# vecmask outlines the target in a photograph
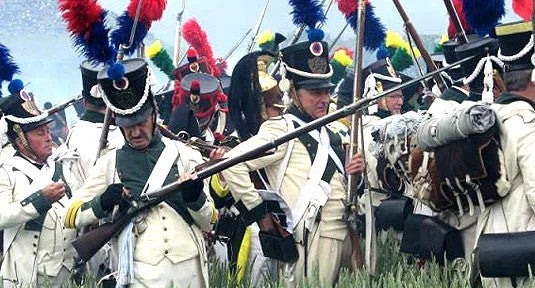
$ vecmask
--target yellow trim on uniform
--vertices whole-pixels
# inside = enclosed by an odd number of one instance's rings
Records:
[[[218,174],[213,174],[210,180],[210,184],[216,195],[222,198],[223,198],[227,195],[230,190],[228,184],[221,181]]]
[[[68,209],[66,215],[64,224],[66,228],[76,228],[75,222],[77,214],[84,202],[81,200],[76,200]]]
[[[495,27],[497,37],[498,36],[502,36],[532,31],[532,25],[531,21],[527,22],[521,22],[505,24],[506,25],[500,25]]]
[[[348,120],[346,117],[342,118],[341,118],[337,120],[347,128],[349,129],[351,122],[350,124],[349,118]]]
[[[218,222],[219,216],[219,212],[218,210],[212,202],[212,213],[210,222],[212,225],[216,224],[217,220]]]
[[[247,270],[249,254],[250,254],[251,238],[251,230],[250,226],[248,226],[245,231],[239,250],[237,260],[237,279],[240,283],[243,279]]]

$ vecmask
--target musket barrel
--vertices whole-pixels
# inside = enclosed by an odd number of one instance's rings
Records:
[[[205,179],[212,175],[220,172],[236,164],[256,158],[260,156],[282,144],[336,120],[350,115],[365,107],[374,101],[395,91],[410,85],[462,63],[471,60],[473,56],[454,63],[450,66],[442,68],[382,92],[373,97],[359,100],[336,111],[314,120],[307,124],[299,127],[258,147],[234,157],[224,159],[197,172],[196,172],[197,179]],[[113,237],[119,233],[125,226],[126,220],[130,219],[143,210],[154,206],[172,196],[179,189],[182,182],[175,181],[160,188],[150,194],[150,198],[146,199],[136,208],[130,208],[126,215],[113,222],[83,234],[73,241],[73,245],[85,261],[89,259],[103,246],[98,243],[106,243]],[[116,230],[110,231],[111,227]]]

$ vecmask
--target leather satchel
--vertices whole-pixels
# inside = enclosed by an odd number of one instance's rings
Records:
[[[275,228],[274,231],[259,231],[259,238],[261,246],[264,256],[270,258],[278,260],[284,262],[293,262],[297,261],[298,257],[298,253],[295,240],[293,235],[284,229],[277,218],[272,214],[269,215],[273,220]]]
[[[411,254],[420,259],[436,259],[438,263],[443,264],[445,258],[450,261],[455,259],[464,257],[464,250],[461,238],[460,231],[446,223],[434,217],[417,214],[410,214],[405,221],[400,250],[402,252]]]
[[[502,175],[503,171],[500,161],[500,147],[498,139],[498,128],[494,125],[484,133],[471,135],[467,138],[452,142],[436,148],[428,162],[426,171],[420,171],[423,164],[423,153],[418,147],[411,152],[409,166],[416,192],[415,197],[422,200],[431,208],[436,211],[455,210],[461,214],[475,206],[490,205],[501,198],[497,183]]]
[[[403,231],[404,225],[405,220],[409,214],[412,214],[414,207],[412,199],[407,197],[395,197],[389,198],[381,202],[381,204],[376,208],[375,213],[375,222],[377,230],[387,230],[392,227],[395,231]]]
[[[475,251],[476,258],[476,262],[479,267],[480,272],[483,277],[499,278],[504,277],[529,277],[528,266],[530,266],[534,274],[535,264],[535,231],[528,231],[526,232],[484,234],[480,237],[478,246]]]

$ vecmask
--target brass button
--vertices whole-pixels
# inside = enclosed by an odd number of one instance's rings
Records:
[[[33,243],[33,247],[37,247],[37,244],[35,243]]]
[[[170,251],[166,250],[165,249],[164,254],[168,254],[169,252]]]
[[[34,236],[35,239],[38,239],[39,236],[36,234]]]
[[[166,239],[164,239],[164,243],[167,243],[169,241]]]
[[[162,229],[165,231],[167,231],[167,228],[165,227]]]
[[[165,220],[167,218],[164,216],[162,216],[162,220]]]

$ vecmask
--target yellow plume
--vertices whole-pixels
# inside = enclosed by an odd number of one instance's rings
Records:
[[[345,50],[341,49],[334,52],[333,59],[342,65],[342,66],[347,67],[353,64],[353,59],[347,54]]]
[[[145,55],[149,58],[151,59],[157,55],[163,48],[162,44],[160,40],[156,40],[156,41],[149,45],[145,48]]]
[[[447,34],[443,34],[438,43],[441,45],[447,41],[449,40],[449,38]]]
[[[275,39],[275,35],[271,30],[267,29],[259,33],[257,43],[258,45],[262,45],[262,44],[273,41]]]
[[[404,46],[406,42],[401,36],[399,33],[392,31],[387,31],[386,33],[385,46],[388,47],[395,48],[399,48]]]
[[[391,48],[404,49],[408,54],[412,56],[411,47],[407,41],[403,39],[399,33],[392,31],[387,31],[386,33],[385,46]],[[415,47],[413,47],[415,58],[419,58],[421,55],[420,51]]]

